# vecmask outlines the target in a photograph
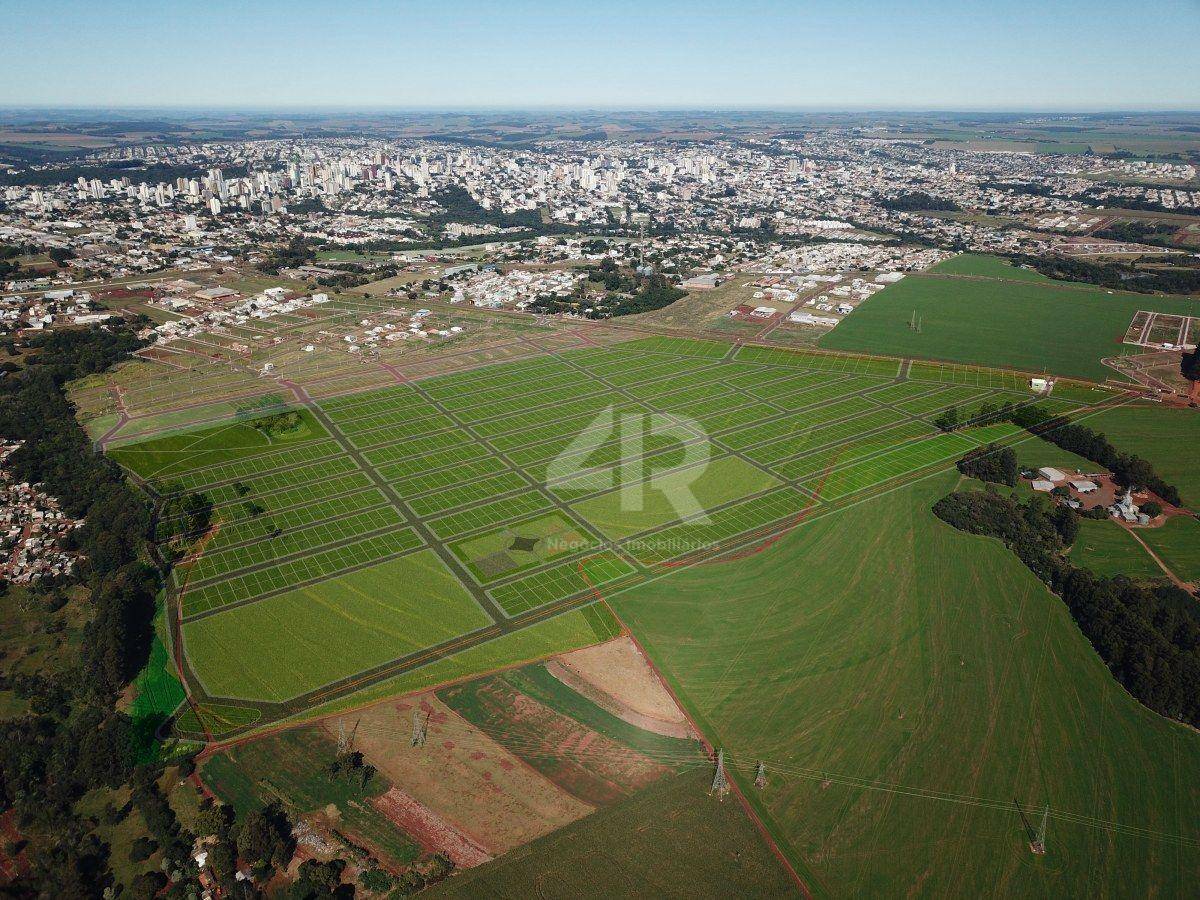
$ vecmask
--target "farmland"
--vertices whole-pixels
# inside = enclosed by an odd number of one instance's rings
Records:
[[[594,602],[597,590],[617,590],[700,556],[768,534],[802,518],[829,514],[850,498],[889,489],[920,471],[948,467],[962,452],[989,441],[1019,438],[1007,425],[942,434],[930,420],[951,405],[968,414],[981,403],[1029,400],[1022,378],[1000,372],[930,364],[902,372],[898,361],[654,337],[605,346],[571,346],[522,359],[279,407],[265,414],[119,443],[112,455],[133,472],[166,490],[203,492],[214,504],[214,526],[195,555],[175,567],[172,603],[181,621],[176,636],[193,696],[208,708],[248,710],[218,717],[232,729],[257,727],[406,684],[426,685],[513,663],[610,633],[597,618],[555,631],[554,618]],[[521,637],[534,627],[555,637],[548,642]],[[1076,404],[1048,400],[1059,410]]]
[[[750,797],[813,891],[835,895],[920,891],[937,895],[1056,894],[1077,883],[1093,894],[1116,894],[1133,882],[1165,895],[1180,894],[1200,873],[1200,848],[1186,824],[1197,801],[1200,751],[1196,735],[1143,709],[1120,688],[1057,600],[1000,543],[955,532],[933,518],[929,506],[954,486],[955,476],[942,475],[804,524],[766,552],[730,563],[700,564],[609,598],[671,681],[685,705],[748,785],[758,759],[766,762],[768,788]],[[1044,859],[1033,856],[1015,801],[1034,818],[1047,805],[1052,850]]]
[[[1104,577],[1122,574],[1132,578],[1163,578],[1162,571],[1126,529],[1114,522],[1085,519],[1080,521],[1080,532],[1072,547],[1071,558],[1076,565],[1087,568]],[[1141,532],[1144,539],[1148,532]]]
[[[1035,281],[1022,269],[1005,270],[1000,262],[952,261],[942,264],[971,277],[910,276],[875,295],[819,342],[823,348],[1009,367],[1102,381],[1116,373],[1101,364],[1101,358],[1121,355],[1124,335],[1134,315],[1141,309],[1184,315],[1196,313],[1198,302],[1189,298],[1116,293],[1086,285]],[[920,330],[909,327],[915,318],[920,320]]]

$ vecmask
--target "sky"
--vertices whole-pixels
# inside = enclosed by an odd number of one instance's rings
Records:
[[[0,0],[0,105],[417,108],[568,108],[1007,109],[1011,110],[1200,109],[1200,0],[1085,0],[793,0],[725,2],[710,0],[320,0]]]

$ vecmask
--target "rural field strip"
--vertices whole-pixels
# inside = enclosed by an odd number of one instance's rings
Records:
[[[237,571],[249,571],[253,567],[284,561],[302,552],[329,547],[399,527],[403,521],[398,511],[391,506],[385,505],[282,533],[269,541],[261,541],[202,555],[188,573],[188,581],[197,589]]]
[[[204,547],[205,554],[232,549],[267,539],[276,528],[283,532],[336,519],[387,504],[387,499],[376,489],[358,490],[255,517],[220,524],[216,532]]]
[[[189,586],[182,597],[185,623],[232,608],[259,601],[294,588],[324,580],[331,575],[362,568],[421,549],[421,540],[411,528],[402,528],[358,540],[354,540],[313,553],[193,588]]]
[[[253,479],[246,482],[252,486],[255,492],[270,494],[283,489],[316,482],[334,476],[352,474],[356,468],[353,461],[343,456],[339,456],[297,468],[275,471],[257,476]],[[218,506],[227,502],[253,498],[244,496],[237,488],[239,481],[204,488],[212,502]]]
[[[195,470],[186,474],[171,476],[172,480],[181,484],[187,490],[241,480],[274,471],[285,470],[299,465],[335,458],[341,452],[334,441],[321,441],[285,450],[251,456],[245,459]]]
[[[265,494],[255,492],[245,497],[237,496],[220,504],[215,504],[214,508],[221,518],[229,516],[229,521],[236,523],[252,517],[248,513],[240,518],[233,518],[234,512],[243,512],[248,500],[265,507],[265,515],[272,515],[317,501],[364,489],[369,486],[369,480],[363,472],[351,471],[346,473],[286,486]]]

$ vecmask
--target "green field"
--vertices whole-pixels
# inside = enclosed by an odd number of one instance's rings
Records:
[[[759,759],[767,765],[768,788],[750,796],[815,893],[833,896],[920,894],[934,896],[1121,894],[1136,884],[1137,892],[1180,897],[1200,875],[1200,846],[1190,825],[1200,794],[1200,737],[1141,708],[1116,682],[1073,623],[1065,607],[998,542],[961,534],[935,520],[928,507],[953,487],[956,477],[945,474],[801,526],[770,550],[734,563],[696,566],[609,598],[747,786]],[[1048,853],[1034,857],[1014,800],[1035,817],[1049,804]]]
[[[189,657],[204,685],[212,695],[281,701],[374,665],[488,624],[487,617],[434,553],[427,550],[187,623],[183,631]]]
[[[167,479],[202,468],[250,458],[269,455],[294,445],[329,437],[324,430],[306,410],[299,410],[300,422],[294,429],[278,434],[270,434],[249,424],[253,419],[173,433],[165,437],[124,445],[114,449],[109,453],[115,460],[145,478]]]
[[[1130,534],[1126,529],[1112,521],[1081,519],[1079,533],[1071,549],[1070,556],[1072,562],[1076,565],[1090,569],[1098,575],[1106,577],[1122,574],[1134,578],[1163,578],[1164,573]],[[1144,538],[1150,529],[1145,529],[1138,533]]]
[[[767,534],[799,516],[820,513],[864,492],[892,488],[918,471],[947,465],[977,442],[1014,437],[1004,429],[943,435],[927,422],[941,407],[1028,397],[1021,379],[1008,374],[929,364],[905,381],[896,360],[648,337],[612,347],[579,348],[332,398],[313,405],[282,435],[238,421],[126,444],[114,455],[134,471],[167,473],[180,490],[202,491],[215,503],[215,525],[197,562],[177,567],[174,583],[195,700],[216,709],[251,702],[256,727],[387,685],[428,683],[441,672],[452,678],[556,649],[553,640],[521,637],[531,627],[577,647],[580,631],[551,628],[542,617],[595,601],[596,593],[649,577],[654,568]],[[435,578],[407,567],[440,556],[448,566]],[[236,713],[221,727],[238,729]],[[603,537],[620,546],[597,547]]]
[[[693,466],[654,474],[644,483],[634,483],[574,505],[573,509],[610,539],[618,539],[650,529],[747,495],[765,490],[780,483],[775,477],[736,457],[728,456]]]
[[[1200,415],[1196,410],[1163,407],[1157,404],[1135,404],[1105,411],[1089,419],[1088,426],[1104,433],[1114,445],[1123,451],[1135,453],[1150,461],[1163,477],[1178,488],[1185,503],[1195,509],[1200,506],[1200,466],[1197,462],[1197,450],[1200,446]]]
[[[932,267],[929,271],[940,274],[972,276],[1047,283],[1052,281],[1035,270],[1014,266],[1000,257],[980,254],[964,253],[950,258]]]
[[[720,802],[706,795],[709,774],[693,771],[669,778],[619,803],[601,810],[483,866],[463,872],[428,891],[431,897],[489,897],[519,900],[530,897],[799,897],[799,892],[735,801]]]
[[[1162,527],[1138,529],[1137,533],[1180,579],[1186,582],[1200,582],[1200,521],[1190,517],[1172,517]]]
[[[1034,283],[1027,280],[924,277],[916,274],[877,293],[819,341],[822,348],[1018,368],[1102,381],[1116,373],[1099,362],[1104,357],[1121,355],[1123,338],[1135,312],[1144,309],[1179,314],[1197,314],[1200,302],[1185,298],[1114,293],[1085,285],[1061,283]],[[921,320],[920,332],[909,327],[914,314]]]

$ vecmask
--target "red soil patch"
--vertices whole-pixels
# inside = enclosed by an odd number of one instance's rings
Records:
[[[441,817],[398,788],[394,787],[387,792],[371,800],[372,805],[429,853],[443,853],[451,859],[458,868],[469,868],[489,861],[492,857],[474,841]]]

